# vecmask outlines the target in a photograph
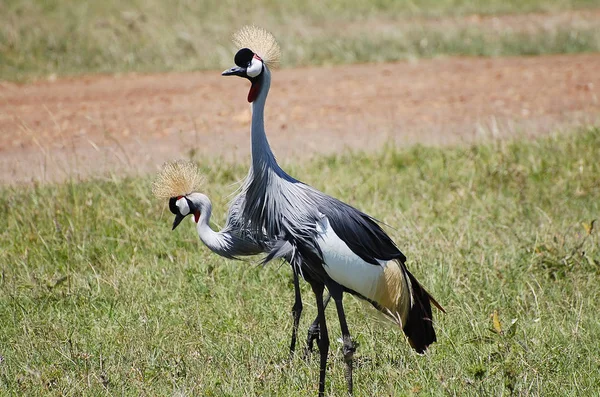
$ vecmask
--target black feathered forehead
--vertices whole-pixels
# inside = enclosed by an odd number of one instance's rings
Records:
[[[242,48],[235,54],[234,61],[237,66],[242,67],[248,67],[248,66],[251,62],[254,56],[254,52],[247,48]]]
[[[178,202],[178,197],[173,197],[169,199],[169,208],[172,213],[177,215],[178,213],[179,215],[179,210],[176,204],[177,200]]]

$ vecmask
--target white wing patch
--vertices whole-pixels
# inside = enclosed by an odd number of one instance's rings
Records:
[[[377,289],[384,274],[384,270],[386,265],[384,261],[380,261],[381,266],[377,266],[367,262],[354,253],[330,226],[328,218],[324,216],[317,223],[318,238],[317,242],[323,254],[324,260],[324,268],[331,279],[344,286],[353,290],[367,298],[376,301],[378,296]]]

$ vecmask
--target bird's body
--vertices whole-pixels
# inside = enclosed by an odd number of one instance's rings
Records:
[[[200,239],[210,250],[219,255],[231,259],[237,259],[262,253],[269,253],[272,248],[264,233],[255,233],[242,222],[242,213],[245,196],[243,192],[235,197],[230,204],[228,209],[225,227],[219,231],[214,231],[210,226],[210,220],[212,213],[212,203],[206,195],[195,191],[199,186],[201,177],[195,164],[184,161],[175,161],[164,165],[153,185],[153,193],[158,198],[169,199],[169,207],[175,218],[173,225],[174,230],[186,216],[192,215],[196,225],[196,229]],[[292,309],[294,321],[289,354],[294,355],[300,315],[302,308],[299,302],[299,287],[298,274],[294,272],[294,284],[297,292],[296,301]],[[309,328],[306,353],[310,352],[313,343],[318,337],[318,322],[316,319]]]
[[[255,53],[252,48],[241,48],[235,56],[236,67],[226,70],[222,75],[235,75],[247,78],[251,83],[248,101],[252,103],[251,143],[252,164],[241,193],[244,198],[239,220],[243,228],[255,235],[262,235],[274,247],[264,261],[280,257],[286,259],[291,265],[295,273],[301,274],[310,284],[316,296],[321,338],[319,345],[321,360],[319,394],[324,394],[325,372],[329,341],[322,301],[324,286],[328,289],[335,301],[342,332],[348,390],[352,392],[352,359],[355,347],[350,337],[342,303],[343,292],[349,292],[367,301],[398,324],[404,331],[412,347],[422,354],[435,339],[430,301],[439,306],[408,271],[405,265],[406,258],[374,218],[291,177],[278,164],[271,150],[264,128],[264,109],[271,82],[271,73],[260,53]],[[272,36],[260,44],[276,45]],[[264,38],[264,31],[257,29]],[[296,285],[298,301],[299,293]]]

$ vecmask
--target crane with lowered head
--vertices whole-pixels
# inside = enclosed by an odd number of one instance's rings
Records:
[[[172,228],[174,230],[187,215],[193,215],[200,240],[212,251],[221,256],[232,259],[264,253],[268,253],[272,248],[262,235],[253,235],[248,229],[243,229],[239,220],[244,196],[239,194],[229,205],[225,227],[219,231],[214,231],[209,224],[212,213],[212,204],[208,196],[197,191],[203,179],[198,170],[197,165],[189,161],[179,160],[165,163],[162,167],[153,183],[152,190],[155,197],[168,200],[170,210],[175,216]],[[290,355],[294,354],[300,315],[302,308],[297,306],[298,297],[292,311],[294,318],[290,348]],[[319,337],[317,317],[309,328],[305,356],[312,351],[313,342]],[[294,273],[295,292],[299,295],[298,274]],[[326,297],[324,305],[328,305],[329,297]]]

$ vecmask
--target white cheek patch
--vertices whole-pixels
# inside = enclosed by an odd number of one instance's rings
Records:
[[[259,60],[255,58],[253,58],[251,62],[249,67],[245,70],[248,76],[253,78],[258,76],[262,71],[263,63]]]
[[[177,200],[176,205],[179,209],[181,215],[186,216],[190,213],[190,209],[186,199],[184,198],[180,198],[182,199]]]

